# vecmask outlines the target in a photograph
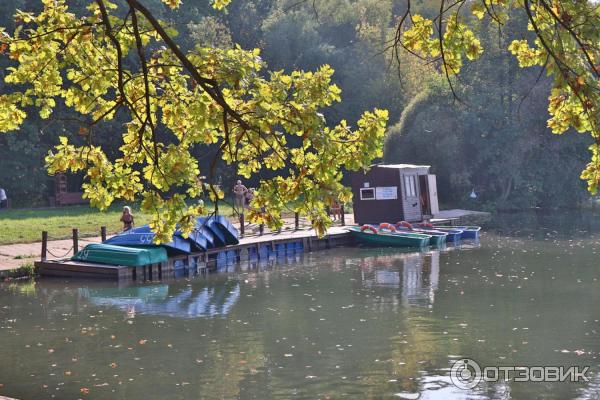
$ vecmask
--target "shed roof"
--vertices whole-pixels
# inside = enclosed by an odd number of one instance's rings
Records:
[[[415,169],[430,168],[430,166],[428,165],[424,165],[404,164],[376,164],[372,166],[375,167],[383,168],[404,169]]]

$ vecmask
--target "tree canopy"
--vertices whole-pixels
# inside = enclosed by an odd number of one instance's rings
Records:
[[[353,170],[368,167],[372,159],[382,155],[381,147],[387,119],[387,111],[377,109],[363,114],[353,130],[344,120],[334,127],[328,127],[320,110],[341,100],[339,87],[331,83],[332,70],[327,64],[312,72],[265,72],[259,50],[227,49],[197,46],[186,52],[173,41],[176,31],[164,26],[139,0],[127,0],[125,7],[103,0],[91,1],[85,14],[80,16],[70,12],[64,0],[43,0],[43,10],[38,13],[18,11],[16,15],[17,27],[13,33],[2,32],[2,49],[15,63],[4,80],[18,89],[0,96],[0,131],[17,130],[26,118],[25,107],[34,106],[43,120],[51,116],[59,99],[79,115],[81,123],[78,133],[86,138],[86,144],[78,146],[71,144],[68,136],[62,136],[54,151],[45,158],[49,173],[85,171],[84,193],[95,207],[106,208],[118,197],[130,201],[141,195],[143,209],[155,211],[151,225],[159,240],[168,240],[178,224],[184,232],[191,232],[196,216],[205,212],[204,208],[188,201],[206,194],[214,201],[225,196],[214,177],[214,166],[220,161],[236,164],[240,175],[248,177],[265,170],[279,171],[276,177],[262,180],[250,218],[274,227],[281,225],[281,213],[285,205],[295,203],[295,211],[308,216],[317,230],[322,233],[327,224],[326,206],[336,199],[347,201],[351,194],[341,183],[341,166]],[[110,159],[102,148],[103,132],[98,124],[113,119],[116,113],[125,113],[128,119],[122,129],[122,142],[119,156]],[[191,149],[202,145],[218,145],[209,171],[201,171]],[[219,10],[228,2],[215,0],[213,6]],[[179,1],[165,1],[170,8],[177,8]]]
[[[281,212],[288,206],[309,217],[320,231],[328,224],[324,208],[335,199],[346,201],[350,195],[342,184],[342,170],[365,168],[380,155],[389,107],[391,119],[400,121],[388,134],[386,160],[425,162],[445,178],[440,188],[447,199],[472,186],[484,187],[490,202],[524,206],[546,204],[558,177],[582,168],[582,146],[591,146],[592,156],[581,176],[594,194],[600,181],[598,119],[598,9],[592,2],[486,0],[448,2],[444,0],[325,0],[321,2],[268,0],[197,2],[130,0],[114,3],[104,0],[12,0],[0,6],[19,8],[13,21],[5,21],[0,41],[5,84],[0,85],[0,131],[20,130],[18,135],[1,135],[7,151],[28,153],[28,161],[10,160],[21,172],[14,178],[30,192],[43,185],[34,160],[55,145],[45,164],[50,173],[66,171],[85,173],[84,191],[94,205],[104,209],[116,199],[143,199],[142,207],[154,212],[153,228],[166,240],[177,223],[189,231],[195,214],[205,212],[194,200],[208,196],[216,200],[225,194],[220,181],[224,166],[231,165],[240,175],[262,181],[250,218],[277,227],[281,222]],[[545,134],[546,120],[554,134],[572,129],[591,134],[565,143]],[[582,197],[575,179],[569,179],[557,199],[566,202],[571,191]],[[28,173],[36,179],[26,181],[19,174]],[[540,90],[526,89],[539,81]],[[527,118],[518,117],[521,109],[527,110]],[[353,129],[345,120],[358,121]],[[339,87],[345,88],[343,104]]]

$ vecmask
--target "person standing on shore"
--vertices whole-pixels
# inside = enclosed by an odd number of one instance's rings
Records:
[[[8,206],[8,199],[6,193],[6,191],[2,188],[0,188],[0,209],[7,208]]]
[[[241,180],[237,180],[236,184],[233,189],[234,197],[234,211],[236,211],[240,214],[244,214],[244,207],[246,196],[248,189],[242,184]]]
[[[126,206],[124,207],[123,208],[123,212],[120,221],[123,222],[123,231],[127,231],[132,229],[134,225],[134,216],[132,215],[130,207]]]

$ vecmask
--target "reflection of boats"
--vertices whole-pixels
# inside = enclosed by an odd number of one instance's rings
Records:
[[[167,261],[167,251],[163,248],[157,247],[139,248],[118,246],[94,243],[89,244],[72,258],[74,260],[98,263],[111,264],[125,266],[141,266],[161,263]]]
[[[373,230],[363,230],[359,227],[348,227],[347,229],[358,242],[369,245],[403,247],[423,247],[429,244],[431,237],[430,235],[419,234],[415,233],[385,232]]]
[[[228,314],[240,297],[240,285],[236,282],[227,281],[219,285],[203,287],[186,286],[176,293],[170,293],[174,289],[165,284],[161,285],[141,286],[122,288],[80,288],[79,293],[84,297],[89,298],[92,303],[99,306],[109,306],[118,308],[126,312],[133,310],[138,314],[160,315],[185,318],[206,317],[212,317]]]

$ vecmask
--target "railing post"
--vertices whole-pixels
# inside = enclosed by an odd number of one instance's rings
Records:
[[[260,224],[259,227],[259,235],[261,235],[261,237],[264,233],[264,224]]]
[[[41,257],[41,261],[45,261],[47,258],[47,250],[48,232],[46,231],[42,231],[42,242]]]
[[[72,232],[73,234],[73,255],[75,255],[78,251],[78,229],[74,227]]]
[[[245,232],[245,220],[244,213],[240,213],[239,217],[240,227],[240,232],[241,236],[244,236]]]
[[[101,228],[101,241],[104,242],[107,240],[106,229],[105,225],[104,227],[103,225]]]
[[[295,230],[298,230],[299,228],[299,213],[297,212],[295,212]]]
[[[340,208],[341,214],[341,226],[345,226],[345,211],[343,203]]]

